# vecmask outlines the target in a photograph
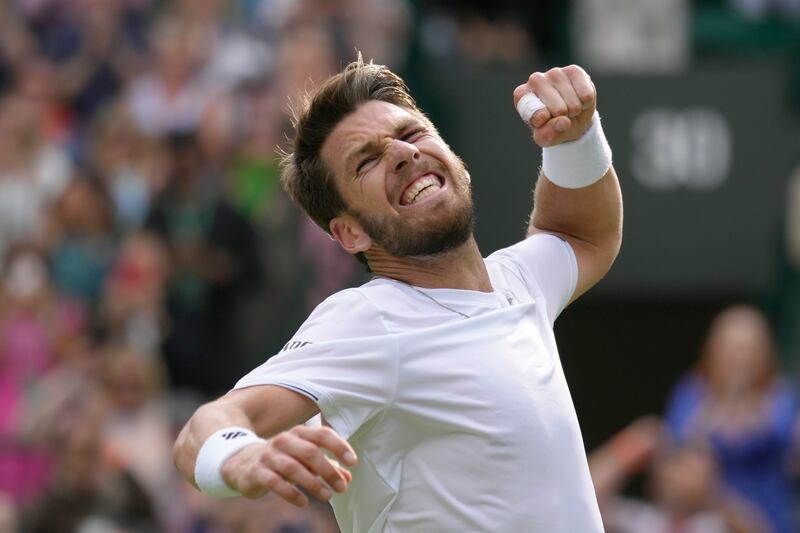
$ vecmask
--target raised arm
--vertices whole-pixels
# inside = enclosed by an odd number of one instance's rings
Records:
[[[533,141],[545,150],[551,150],[550,167],[565,173],[566,179],[561,178],[558,185],[546,173],[548,162],[540,174],[535,188],[534,207],[530,217],[528,236],[538,232],[557,234],[569,243],[577,256],[578,278],[572,301],[582,294],[601,279],[610,268],[620,249],[622,234],[622,198],[618,180],[613,167],[603,164],[603,154],[596,138],[589,139],[585,136],[603,135],[596,112],[597,95],[595,87],[588,75],[578,66],[572,65],[531,75],[526,83],[517,87],[514,92],[514,103],[516,107],[526,93],[534,93],[545,106],[534,112],[529,121],[533,134]],[[557,147],[558,153],[553,155],[552,147]],[[610,151],[606,161],[610,166]]]
[[[321,449],[329,450],[341,463],[351,466],[355,463],[355,455],[348,443],[328,427],[308,427],[301,425],[319,411],[316,404],[306,397],[283,387],[262,385],[236,390],[199,408],[180,432],[173,449],[175,464],[184,477],[197,487],[198,457],[212,479],[217,473],[225,483],[204,482],[208,487],[201,487],[214,495],[237,492],[247,497],[256,498],[268,492],[274,492],[291,503],[300,506],[307,505],[307,497],[296,487],[301,487],[323,501],[329,500],[332,494],[328,487],[338,492],[344,492],[350,480],[350,473],[326,458]]]

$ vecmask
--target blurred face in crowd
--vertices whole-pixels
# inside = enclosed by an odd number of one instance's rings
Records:
[[[92,234],[101,233],[110,227],[111,221],[111,207],[107,199],[97,190],[84,179],[76,179],[71,182],[59,201],[59,212],[61,221],[66,230],[79,234]]]
[[[153,40],[158,69],[161,79],[166,85],[173,89],[187,81],[191,75],[194,67],[194,56],[191,49],[191,35],[186,27],[173,20],[164,20],[156,28]]]
[[[383,101],[368,101],[341,121],[333,130],[323,145],[322,158],[334,173],[336,182],[349,212],[331,221],[332,233],[348,252],[355,253],[378,247],[397,257],[434,255],[464,244],[471,234],[473,217],[469,176],[463,164],[438,135],[429,121],[414,112]]]
[[[0,168],[5,167],[12,168],[19,165],[27,164],[29,158],[37,148],[41,139],[40,132],[40,115],[38,109],[31,100],[17,97],[6,97],[0,103]]]
[[[3,286],[6,294],[18,302],[23,302],[31,300],[42,294],[48,287],[48,273],[43,257],[37,253],[23,250],[11,253],[5,271]]]
[[[755,309],[742,306],[723,312],[715,321],[711,329],[704,358],[709,381],[713,390],[722,393],[736,394],[754,390],[768,380],[773,364],[772,343],[768,324],[762,314]]]
[[[287,97],[292,98],[307,88],[309,80],[318,83],[326,79],[337,70],[338,62],[335,52],[336,47],[330,33],[319,27],[313,26],[303,26],[288,33],[282,41],[278,50],[276,70],[280,75],[278,82],[280,86],[280,91],[284,96],[278,99],[282,101]]]
[[[709,454],[699,450],[687,449],[669,451],[655,460],[651,481],[651,488],[654,499],[658,505],[665,508],[671,514],[682,516],[687,516],[705,509],[714,494],[717,476],[715,466]]]
[[[145,235],[133,235],[123,243],[120,253],[109,278],[109,285],[112,297],[124,299],[128,304],[134,307],[144,307],[157,305],[162,296],[167,274],[167,261],[164,250],[155,239]]]
[[[158,390],[161,380],[157,361],[151,356],[130,351],[121,350],[110,355],[105,368],[105,383],[111,407],[121,412],[129,412],[139,409],[149,401],[154,393]]]

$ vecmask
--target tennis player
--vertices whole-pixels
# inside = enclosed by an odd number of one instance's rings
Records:
[[[375,276],[370,283],[334,294],[315,309],[282,351],[241,379],[230,393],[199,408],[179,435],[174,450],[176,467],[203,492],[222,497],[241,494],[253,499],[270,491],[299,506],[308,504],[306,493],[330,503],[344,532],[540,532],[589,533],[603,530],[578,423],[556,347],[552,324],[563,309],[606,274],[620,247],[622,215],[620,190],[596,110],[596,90],[588,75],[577,65],[534,74],[513,92],[515,106],[531,128],[534,142],[543,148],[543,170],[539,176],[527,239],[483,258],[473,237],[473,214],[469,173],[414,102],[402,80],[383,66],[363,63],[360,58],[321,86],[296,113],[293,151],[285,157],[282,183],[302,208],[348,252],[363,258]],[[320,411],[325,424],[313,428],[303,424]],[[485,177],[503,188],[502,164],[495,176]]]

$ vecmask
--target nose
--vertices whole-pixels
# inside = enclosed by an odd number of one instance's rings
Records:
[[[418,160],[421,156],[418,148],[413,144],[397,139],[391,139],[387,145],[388,167],[394,172],[399,172],[412,162]]]

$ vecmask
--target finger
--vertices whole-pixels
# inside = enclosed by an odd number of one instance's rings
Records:
[[[596,89],[589,76],[582,68],[576,65],[571,65],[562,69],[570,81],[578,97],[582,103],[582,109],[588,109],[594,107],[596,103]]]
[[[333,465],[348,484],[352,481],[352,473],[347,469],[339,464],[339,462],[333,459],[326,457],[327,460]]]
[[[352,473],[347,469],[341,466],[339,462],[334,459],[326,458],[340,473],[344,477],[348,483],[352,480]]]
[[[332,464],[317,445],[298,436],[297,442],[293,443],[292,447],[291,456],[302,463],[311,473],[324,479],[327,484],[337,492],[344,492],[347,487],[347,480],[340,474],[338,469]]]
[[[285,480],[302,488],[322,501],[327,501],[331,498],[332,494],[330,490],[322,484],[321,480],[307,469],[304,465],[292,457],[285,455],[275,455],[268,462],[271,469]]]
[[[535,143],[542,147],[552,146],[557,141],[564,131],[568,130],[572,124],[569,118],[561,116],[552,119],[541,128],[536,128],[533,135]]]
[[[258,498],[268,492],[273,492],[288,502],[299,507],[303,507],[308,504],[308,499],[297,487],[283,479],[284,478],[268,468],[257,468],[252,474],[240,490],[243,495],[249,498]]]
[[[567,105],[562,97],[549,78],[543,74],[538,72],[533,74],[529,77],[528,84],[532,90],[546,106],[551,117],[567,115],[568,111]],[[539,124],[534,123],[534,127],[541,127],[541,123]]]
[[[538,100],[537,104],[541,102],[531,90],[527,83],[519,86],[514,90],[513,95],[514,105],[523,121],[530,126],[537,127],[543,125],[550,118],[550,114],[545,105],[535,105],[532,109],[528,109],[528,105],[524,105],[524,100],[528,95],[532,95]]]
[[[570,79],[562,69],[553,69],[547,73],[551,82],[564,101],[567,107],[567,115],[572,118],[578,116],[583,110],[583,103],[577,94]]]
[[[343,467],[337,467],[337,469],[340,473],[345,479],[348,484],[352,481],[352,473],[348,470]]]
[[[314,427],[296,426],[297,434],[309,441],[329,451],[342,463],[348,466],[354,466],[357,462],[357,456],[349,443],[336,433],[333,429],[324,426],[320,427]]]

